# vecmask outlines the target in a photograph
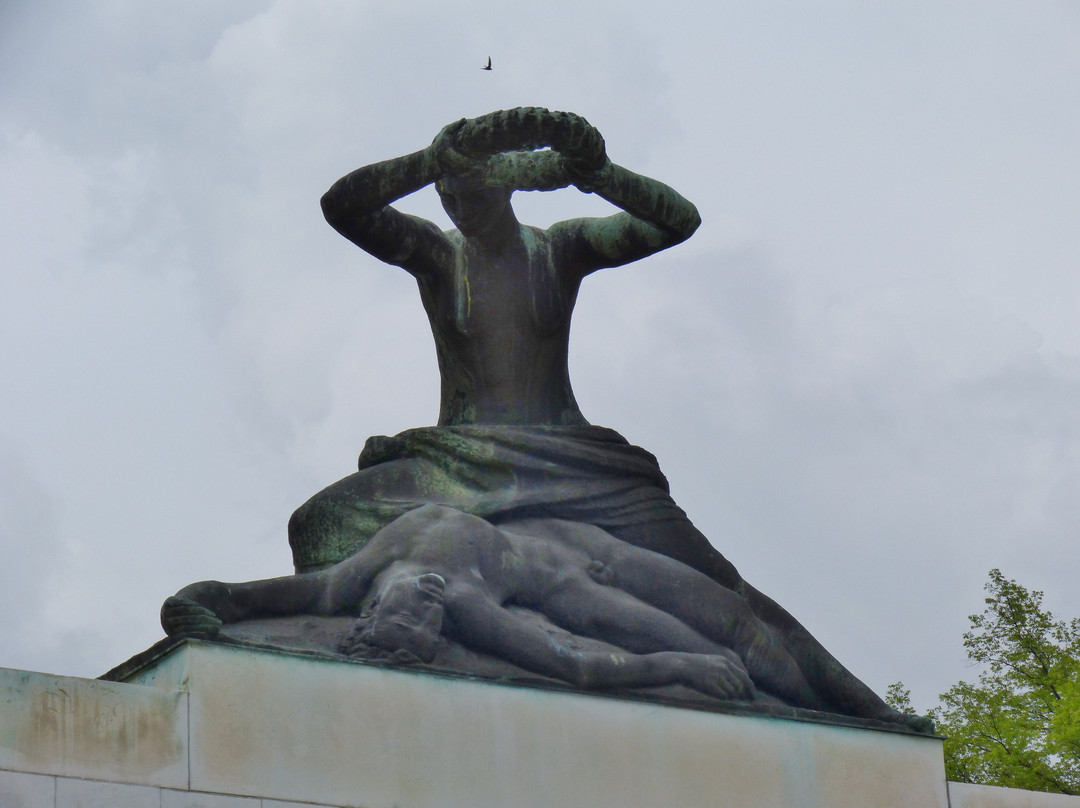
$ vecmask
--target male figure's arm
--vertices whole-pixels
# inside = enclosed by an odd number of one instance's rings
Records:
[[[162,607],[160,615],[161,624],[167,635],[212,638],[218,634],[222,624],[233,623],[249,619],[307,614],[325,614],[322,610],[330,580],[326,571],[240,583],[226,583],[218,581],[204,581],[188,585],[166,600]]]
[[[537,625],[519,617],[476,588],[456,586],[446,590],[446,614],[449,621],[443,625],[447,635],[466,646],[510,662],[530,671],[565,681],[579,688],[646,687],[680,683],[717,698],[747,698],[754,692],[742,668],[723,656],[675,652],[664,652],[647,654],[613,653],[574,650],[563,645]]]

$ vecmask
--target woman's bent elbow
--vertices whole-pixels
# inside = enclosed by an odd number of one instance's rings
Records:
[[[320,199],[320,204],[325,220],[337,230],[343,216],[345,206],[336,185],[328,190]]]
[[[694,234],[701,224],[701,217],[695,205],[691,204],[684,224],[681,229],[682,235],[682,240],[687,240]]]

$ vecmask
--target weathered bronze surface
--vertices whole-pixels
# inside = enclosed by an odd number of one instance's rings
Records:
[[[574,398],[567,369],[570,320],[580,283],[590,272],[635,261],[688,239],[701,223],[695,207],[671,188],[610,162],[600,133],[579,115],[520,107],[450,124],[424,150],[358,169],[336,182],[321,200],[328,223],[359,247],[415,276],[435,340],[441,379],[439,425],[368,439],[357,472],[316,495],[293,514],[288,528],[297,575],[243,584],[194,583],[166,602],[161,619],[169,635],[212,637],[239,626],[268,618],[356,618],[337,643],[336,653],[485,674],[494,662],[585,688],[642,688],[678,684],[712,699],[777,703],[928,730],[929,721],[893,711],[831,656],[790,614],[748,584],[676,506],[654,457],[611,430],[588,424]],[[519,224],[510,202],[514,190],[552,190],[569,186],[598,195],[622,210],[611,217],[564,220],[545,230]],[[456,229],[447,232],[390,206],[395,200],[433,184]]]

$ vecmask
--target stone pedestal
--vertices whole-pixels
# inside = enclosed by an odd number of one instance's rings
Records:
[[[369,808],[549,808],[554,805],[624,808],[647,807],[843,808],[849,806],[948,808],[948,799],[939,738],[756,716],[730,715],[613,698],[448,677],[190,640],[126,670],[126,683],[78,680],[7,671],[5,711],[19,703],[23,712],[0,731],[0,769],[131,784],[161,791],[160,805],[203,805],[167,795],[202,793],[206,805],[251,805],[250,798],[261,799],[263,808],[294,802]]]

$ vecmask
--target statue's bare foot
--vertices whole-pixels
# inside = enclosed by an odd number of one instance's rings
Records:
[[[900,725],[922,734],[934,734],[935,730],[934,720],[930,717],[911,713],[900,712],[890,707],[884,711],[867,717]]]
[[[900,713],[894,720],[921,734],[934,734],[936,729],[932,717],[919,715],[912,713]]]

